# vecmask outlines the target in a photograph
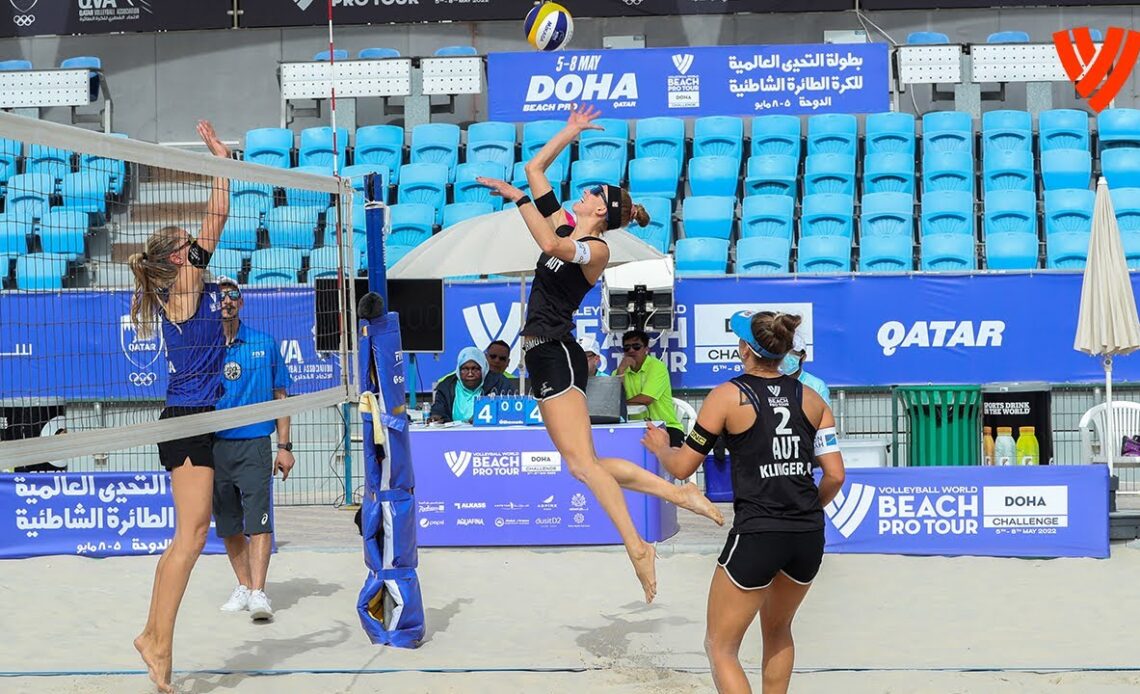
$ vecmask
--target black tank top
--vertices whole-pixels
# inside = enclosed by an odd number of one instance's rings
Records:
[[[787,532],[820,530],[825,526],[813,472],[817,464],[814,453],[816,429],[803,414],[802,384],[792,377],[766,378],[744,374],[731,380],[756,411],[756,422],[748,430],[735,434],[725,431],[726,444],[730,454],[735,516],[732,533],[779,531]]]
[[[528,302],[526,320],[521,335],[559,340],[572,339],[574,327],[573,316],[585,296],[593,287],[584,274],[582,266],[542,253],[539,258]],[[564,238],[570,236],[574,229],[567,224],[556,228],[556,235]],[[586,237],[580,240],[602,240],[595,237]]]

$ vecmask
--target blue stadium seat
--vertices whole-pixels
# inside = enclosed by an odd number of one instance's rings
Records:
[[[401,167],[398,197],[398,203],[414,202],[431,205],[436,211],[435,220],[437,224],[442,222],[442,209],[446,202],[446,192],[449,173],[446,166],[440,163],[413,163]]]
[[[475,47],[467,45],[455,45],[442,47],[436,50],[432,55],[442,57],[474,56],[479,55],[478,51]]]
[[[560,161],[555,161],[545,172],[546,177],[557,199],[561,202],[564,198],[565,180],[566,174]],[[530,194],[529,182],[525,174],[526,162],[517,162],[514,167],[512,183],[526,194]],[[503,203],[504,208],[515,205],[513,203]]]
[[[32,70],[32,62],[27,60],[5,60],[0,62],[0,71]]]
[[[743,275],[755,275],[785,273],[789,273],[791,242],[790,238],[779,236],[764,235],[741,238],[736,245],[736,273]]]
[[[797,196],[798,180],[798,160],[791,155],[775,155],[755,154],[748,159],[747,174],[744,185],[745,196],[762,195],[784,195],[793,199]]]
[[[388,193],[390,170],[384,164],[362,164],[358,163],[343,168],[340,173],[341,178],[349,179],[356,195],[362,198],[365,193],[366,175],[371,174],[379,175],[381,179],[380,188],[383,202],[388,203]]]
[[[356,266],[357,272],[361,274],[367,272],[368,268],[367,238],[365,233],[353,233],[353,255],[356,261]]]
[[[924,240],[927,235],[948,235],[955,234],[968,236],[972,239],[975,234],[975,223],[974,202],[972,193],[961,191],[937,191],[925,193],[921,202],[921,234]]]
[[[309,267],[306,278],[308,284],[314,284],[315,280],[321,278],[334,278],[338,276],[340,267],[339,249],[335,246],[324,246],[315,250],[310,254]]]
[[[492,195],[490,189],[475,180],[480,177],[486,177],[500,179],[506,178],[507,170],[503,168],[501,164],[490,160],[458,165],[456,169],[456,179],[453,188],[453,198],[455,203],[485,203],[495,210],[501,209],[504,200],[499,196]]]
[[[1119,147],[1140,148],[1140,110],[1128,108],[1110,108],[1101,112],[1097,119],[1098,142],[1102,150]]]
[[[298,207],[317,207],[323,210],[331,204],[331,194],[307,188],[284,188],[286,205]],[[332,166],[311,166],[299,167],[290,170],[300,173],[332,177]]]
[[[358,59],[366,60],[377,59],[398,58],[401,54],[397,49],[384,47],[364,48],[358,52]]]
[[[510,171],[515,164],[516,126],[512,123],[487,121],[472,124],[467,128],[466,160],[469,163],[488,161],[501,165],[506,171]]]
[[[51,175],[42,173],[26,173],[13,176],[9,179],[5,196],[5,213],[15,213],[22,216],[39,218],[48,211],[51,196],[54,192],[55,184]]]
[[[675,254],[676,270],[681,275],[724,275],[727,271],[729,248],[729,240],[722,238],[683,238],[676,241]]]
[[[759,236],[775,236],[791,240],[794,234],[794,218],[795,200],[787,195],[756,195],[747,197],[743,200],[741,218],[741,239]]]
[[[218,248],[230,250],[240,253],[244,257],[249,257],[251,253],[257,249],[258,241],[258,230],[260,226],[260,220],[251,214],[242,214],[237,210],[231,208],[231,214],[227,217],[223,232],[218,242]]]
[[[881,152],[867,155],[864,163],[863,180],[863,194],[884,193],[906,193],[913,196],[915,190],[914,153],[898,152]]]
[[[26,290],[44,290],[59,289],[63,287],[63,281],[68,269],[68,257],[51,253],[32,253],[16,257],[16,270],[15,277],[17,289]]]
[[[1018,31],[1002,31],[991,33],[987,38],[986,43],[993,44],[1024,43],[1028,43],[1030,39],[1028,32]]]
[[[127,175],[125,162],[121,160],[108,158],[93,154],[81,154],[79,158],[79,172],[90,171],[96,172],[106,175],[109,181],[109,191],[115,195],[122,195]],[[122,134],[115,134],[119,137],[127,137]]]
[[[1132,233],[1140,234],[1140,188],[1110,188],[1110,195],[1119,229],[1122,236]]]
[[[354,204],[352,211],[352,215],[351,224],[343,223],[345,233],[350,231],[355,234],[362,234],[366,233],[366,212],[363,204]],[[325,243],[330,244],[334,243],[335,239],[337,215],[337,208],[330,206],[325,212]]]
[[[18,173],[18,161],[22,154],[22,143],[16,140],[5,138],[0,138],[0,191],[2,191],[6,183],[10,177]]]
[[[299,249],[275,247],[257,250],[252,254],[248,285],[268,285],[291,284],[297,284],[303,261],[302,253]]]
[[[625,170],[628,159],[629,129],[628,121],[610,118],[600,118],[595,120],[593,124],[601,126],[603,130],[586,130],[581,133],[578,146],[579,158],[584,160],[597,159],[613,160],[619,162],[621,175],[624,181]]]
[[[1073,109],[1054,109],[1041,112],[1039,116],[1039,148],[1041,153],[1054,150],[1090,150],[1089,118],[1086,112]]]
[[[347,129],[338,127],[336,133],[336,151],[333,145],[333,132],[331,127],[314,127],[301,130],[298,157],[299,166],[309,166],[332,167],[335,155],[338,172],[345,167],[349,138]]]
[[[399,171],[404,162],[404,148],[405,134],[402,128],[392,125],[376,125],[359,128],[355,133],[354,164],[384,165],[390,169],[389,180],[392,185],[399,183]]]
[[[88,229],[88,213],[79,211],[61,210],[57,208],[45,214],[36,227],[42,251],[66,256],[70,261],[77,261],[87,255],[86,240]]]
[[[1086,189],[1063,189],[1046,191],[1044,195],[1044,220],[1047,239],[1054,233],[1071,232],[1091,232],[1095,195],[1093,191]]]
[[[727,240],[731,237],[735,219],[736,198],[723,196],[691,196],[684,199],[682,206],[682,224],[686,238],[707,237]]]
[[[928,31],[920,31],[918,32],[912,32],[907,35],[906,42],[909,45],[924,45],[949,44],[949,37],[943,33]]]
[[[292,131],[284,128],[263,128],[246,131],[243,160],[255,163],[280,168],[290,168],[292,164],[292,151],[294,143],[294,135]]]
[[[1103,150],[1101,154],[1101,170],[1111,188],[1140,188],[1140,148],[1131,148],[1115,147],[1110,149]]]
[[[985,156],[983,166],[983,178],[984,188],[986,192],[997,190],[1015,190],[1034,191],[1036,182],[1032,152],[1028,150],[1000,151],[990,149]]]
[[[677,160],[672,157],[657,157],[648,156],[635,158],[629,162],[629,170],[630,194],[635,197],[648,196],[672,199],[676,197],[680,175]]]
[[[808,156],[805,161],[804,176],[804,194],[833,193],[855,195],[855,160],[853,156],[832,153],[830,154],[813,154]]]
[[[858,136],[858,126],[855,116],[848,114],[821,114],[810,116],[807,120],[807,155],[826,154],[843,155],[854,158],[857,152]]]
[[[240,282],[242,277],[244,254],[237,250],[223,247],[219,245],[212,254],[209,262],[208,269],[215,277],[224,276]]]
[[[1038,244],[1036,198],[1032,192],[1019,190],[996,190],[985,193],[984,225],[987,265],[988,269],[1032,269],[1038,266]]]
[[[731,156],[713,155],[697,156],[690,159],[688,165],[688,176],[691,193],[698,196],[736,196],[740,178],[739,174],[740,166],[739,160]]]
[[[410,155],[410,164],[430,163],[447,165],[447,182],[454,181],[455,168],[458,163],[458,155],[461,132],[457,125],[444,123],[429,123],[415,126],[412,132]]]
[[[928,156],[933,152],[965,152],[973,154],[973,122],[970,113],[954,111],[937,111],[923,115],[922,123],[923,155]]]
[[[778,155],[791,156],[798,161],[802,154],[802,126],[799,116],[783,115],[756,116],[752,121],[751,138],[751,155]]]
[[[865,244],[868,237],[879,236],[901,236],[911,239],[914,234],[914,200],[910,194],[894,192],[868,193],[861,198],[861,238]]]
[[[797,271],[801,273],[824,273],[849,272],[851,268],[851,240],[849,236],[816,235],[803,237],[799,241],[797,265]]]
[[[913,156],[915,152],[915,118],[912,114],[899,112],[887,112],[867,115],[865,126],[865,150],[868,155],[879,153],[902,153],[910,155],[913,163]]]
[[[1006,151],[1017,150],[1032,151],[1032,139],[1033,133],[1032,116],[1026,111],[1006,109],[987,112],[982,115],[982,137],[986,156],[992,150]]]
[[[1130,271],[1135,270],[1140,270],[1140,234],[1130,234],[1126,235],[1122,234],[1121,238],[1127,266]]]
[[[977,262],[975,242],[973,235],[955,233],[945,234],[936,233],[923,236],[920,249],[921,255],[921,269],[925,271],[972,271],[977,269]]]
[[[1087,232],[1058,232],[1046,236],[1046,267],[1050,269],[1073,270],[1083,270],[1086,264],[1091,233]]]
[[[704,116],[696,119],[694,123],[693,148],[692,156],[726,156],[733,157],[738,163],[742,160],[744,124],[742,119],[734,116]]]
[[[942,191],[955,191],[968,192],[972,196],[975,186],[974,167],[974,159],[968,151],[926,153],[923,159],[923,195],[933,192]]]
[[[336,61],[345,61],[349,59],[349,54],[347,50],[341,49],[335,49],[330,56],[330,51],[326,50],[314,54],[312,60],[316,62],[325,61],[329,61],[330,57]]]
[[[859,268],[861,272],[907,272],[914,270],[913,251],[913,242],[910,237],[898,235],[866,236],[861,241]]]
[[[65,175],[61,185],[63,208],[97,215],[96,225],[100,225],[105,222],[107,211],[107,198],[110,186],[109,180],[106,174],[90,170]]]
[[[637,202],[643,206],[650,217],[650,223],[644,228],[633,222],[627,227],[627,231],[641,239],[649,245],[666,254],[673,241],[672,200],[666,198],[649,196],[637,198]]]
[[[599,159],[592,160],[578,160],[571,165],[570,200],[580,197],[583,191],[597,185],[620,185],[621,179],[620,164],[617,160]]]
[[[1072,188],[1087,189],[1090,183],[1092,174],[1092,161],[1090,151],[1075,149],[1053,149],[1041,152],[1041,175],[1043,186],[1046,191]]]
[[[391,269],[405,256],[414,249],[414,246],[391,244],[385,242],[385,264],[387,269]]]
[[[663,157],[676,159],[677,170],[682,171],[685,159],[685,125],[683,119],[672,117],[653,117],[638,120],[636,124],[634,151],[634,158],[651,157]]]
[[[805,195],[802,201],[800,241],[806,236],[841,236],[847,238],[849,244],[853,233],[853,199],[851,195],[822,193]]]
[[[316,239],[316,231],[323,208],[287,205],[274,208],[267,213],[264,225],[268,233],[269,245],[274,248],[288,248],[308,250],[314,247]]]
[[[543,146],[565,127],[565,122],[560,120],[551,120],[547,119],[529,122],[524,124],[523,129],[521,156],[523,162],[529,161]],[[554,159],[555,163],[560,163],[564,172],[570,171],[571,161],[571,148],[567,147]]]
[[[73,171],[72,161],[74,157],[74,153],[68,150],[35,144],[30,144],[27,150],[24,166],[24,172],[28,174],[35,174],[40,173],[50,175],[57,184],[62,178]]]
[[[389,233],[385,243],[413,247],[427,240],[432,236],[435,219],[435,211],[431,206],[420,203],[400,203],[389,208]]]
[[[0,214],[0,254],[5,256],[29,253],[28,236],[32,233],[33,227],[31,218],[9,213]],[[5,277],[7,272],[7,266],[0,266],[0,277]]]
[[[442,227],[445,229],[460,222],[476,217],[492,213],[495,211],[491,204],[487,202],[457,202],[445,206],[443,214],[443,222]]]

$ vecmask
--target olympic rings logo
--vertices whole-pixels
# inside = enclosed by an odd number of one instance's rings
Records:
[[[13,22],[20,27],[30,27],[35,21],[36,17],[33,15],[23,14],[25,15],[17,15],[13,16]]]
[[[132,384],[139,387],[145,387],[154,384],[157,378],[156,374],[152,372],[133,372],[129,374],[129,379]]]

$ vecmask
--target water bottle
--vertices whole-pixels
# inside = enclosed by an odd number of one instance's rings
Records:
[[[1027,426],[1019,428],[1019,435],[1016,445],[1016,451],[1019,465],[1039,465],[1040,451],[1039,443],[1035,435],[1035,427]]]
[[[995,442],[995,465],[1002,466],[1007,466],[1015,464],[1017,460],[1017,449],[1016,444],[1012,436],[1012,427],[997,427],[998,436]]]
[[[995,454],[995,442],[992,433],[994,428],[990,427],[984,427],[983,446],[983,465],[988,466],[993,466],[995,462],[994,460]]]

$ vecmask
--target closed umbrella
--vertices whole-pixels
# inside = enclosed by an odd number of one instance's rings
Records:
[[[1102,356],[1105,373],[1108,441],[1101,443],[1106,450],[1110,474],[1114,465],[1115,450],[1119,445],[1114,426],[1112,394],[1112,360],[1115,355],[1126,355],[1140,348],[1140,322],[1119,231],[1106,180],[1102,176],[1098,182],[1087,263],[1085,268],[1074,348],[1090,355]]]
[[[510,275],[520,277],[520,305],[525,309],[525,284],[527,276],[532,275],[541,252],[517,209],[508,209],[465,220],[435,235],[409,252],[387,272],[388,279],[424,279],[474,275]],[[664,254],[625,230],[610,230],[603,235],[610,251],[609,267],[631,262],[664,258]],[[525,376],[520,366],[520,392],[524,392]]]

